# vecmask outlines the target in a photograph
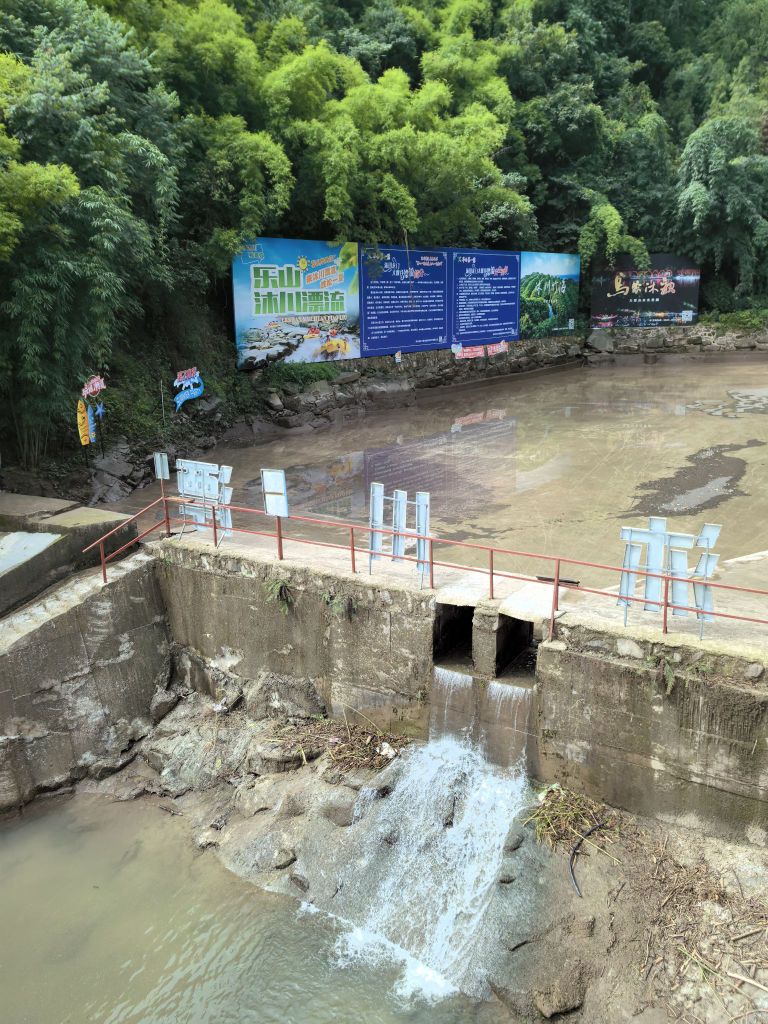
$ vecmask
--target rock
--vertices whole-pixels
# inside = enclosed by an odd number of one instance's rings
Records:
[[[335,825],[339,827],[347,827],[351,825],[354,819],[355,800],[349,799],[335,799],[324,804],[321,809],[323,816]]]
[[[334,380],[334,384],[341,385],[345,385],[353,383],[360,379],[360,373],[357,371],[346,371],[339,374]]]
[[[288,792],[281,801],[276,815],[277,817],[288,818],[300,817],[306,813],[306,804],[301,794]]]
[[[744,677],[749,680],[756,681],[762,678],[765,670],[763,665],[755,662],[750,664],[744,672]]]
[[[267,396],[266,403],[269,408],[278,412],[284,410],[284,405],[279,395],[273,392]]]
[[[289,876],[291,881],[297,888],[303,892],[307,892],[309,888],[309,881],[304,875],[294,872]]]
[[[282,870],[288,867],[296,861],[296,852],[291,848],[280,847],[274,854],[271,866],[278,870]]]
[[[97,472],[92,475],[91,481],[92,487],[91,501],[95,504],[99,502],[113,503],[121,500],[131,493],[130,485],[104,472]]]
[[[136,756],[138,750],[134,748],[112,757],[104,757],[93,760],[88,767],[88,774],[93,778],[97,780],[101,780],[121,770],[129,764]]]
[[[207,849],[211,847],[215,847],[219,845],[219,838],[215,832],[208,829],[196,836],[195,843],[198,849],[203,850]]]
[[[509,831],[504,848],[504,853],[510,853],[516,851],[521,845],[525,837],[525,831],[523,827],[518,825],[513,825]]]
[[[621,638],[617,640],[616,647],[617,652],[620,657],[627,657],[637,659],[641,659],[645,656],[642,647],[633,640],[626,638]]]
[[[560,967],[553,965],[553,970],[557,971],[545,988],[533,992],[533,1001],[536,1008],[547,1020],[557,1014],[565,1013],[579,1008],[583,1003],[586,992],[586,983],[582,966],[578,963],[566,963]]]
[[[124,479],[130,476],[135,468],[133,464],[123,459],[113,456],[108,455],[94,460],[94,467],[98,470],[111,476],[120,479]]]
[[[224,403],[222,398],[214,396],[198,399],[195,403],[195,411],[210,414],[220,410]]]
[[[249,717],[255,720],[266,718],[309,718],[326,715],[326,708],[311,679],[285,676],[270,672],[263,672],[252,684],[248,684],[245,689],[246,710]]]
[[[155,691],[150,704],[150,717],[153,725],[157,724],[175,707],[179,700],[178,694],[174,691],[158,687]]]
[[[295,747],[291,741],[281,741],[275,737],[254,743],[249,759],[251,770],[261,774],[279,773],[291,771],[299,768],[307,762],[316,759],[323,751],[323,746],[319,742],[308,743],[300,748]]]
[[[510,858],[505,857],[503,861],[499,877],[499,884],[507,885],[515,881],[517,874],[513,863]]]
[[[243,697],[243,691],[239,684],[229,681],[217,686],[214,701],[213,710],[220,714],[225,714],[230,712],[240,701]]]

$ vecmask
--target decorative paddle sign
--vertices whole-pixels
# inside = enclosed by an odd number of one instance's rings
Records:
[[[174,382],[174,387],[178,389],[178,393],[174,396],[174,400],[177,412],[186,401],[200,397],[203,393],[204,389],[204,384],[197,368],[193,367],[179,372]]]
[[[85,446],[91,443],[88,412],[84,401],[80,399],[77,405],[77,423],[81,444]]]

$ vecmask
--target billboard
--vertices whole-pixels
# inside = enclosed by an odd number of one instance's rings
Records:
[[[647,327],[691,324],[697,322],[700,271],[689,259],[665,253],[651,254],[651,269],[639,271],[630,257],[618,257],[613,268],[604,267],[596,270],[592,282],[591,313],[591,327],[595,329],[620,327]]]
[[[525,252],[521,254],[520,313],[520,329],[522,338],[535,338],[575,330],[578,308],[580,271],[580,257],[573,254]]]
[[[232,268],[236,339],[239,368],[250,369],[264,361],[313,362],[360,356],[358,281],[358,247],[355,241],[337,245],[324,242],[289,239],[259,238],[234,258]]]
[[[239,368],[248,369],[272,360],[315,362],[450,348],[458,354],[492,355],[505,351],[511,341],[574,329],[578,301],[579,257],[575,255],[468,249],[419,249],[284,239],[260,238],[245,247],[232,264],[236,339]]]

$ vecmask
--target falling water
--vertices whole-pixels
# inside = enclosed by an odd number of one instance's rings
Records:
[[[433,740],[449,735],[472,740],[482,751],[490,762],[501,767],[517,765],[525,753],[533,693],[533,688],[500,681],[485,683],[475,680],[471,675],[436,665],[430,697],[429,738]]]
[[[435,666],[434,671],[433,684],[430,696],[430,711],[429,734],[431,740],[447,735],[470,736],[475,715],[473,684],[473,677],[468,674],[443,667]]]
[[[383,800],[376,789],[360,791],[354,819],[361,824],[359,846],[350,863],[336,903],[339,914],[358,925],[343,935],[337,951],[342,963],[388,959],[401,963],[402,974],[397,990],[403,995],[441,996],[458,989],[475,996],[487,995],[482,971],[474,968],[472,955],[483,932],[481,924],[495,890],[509,827],[525,804],[527,783],[523,756],[532,691],[497,681],[487,685],[460,671],[437,666],[431,695],[429,743],[409,750],[399,765],[393,765],[393,791]]]
[[[443,995],[456,989],[482,995],[482,981],[473,977],[472,951],[480,925],[496,885],[510,823],[525,803],[526,781],[523,770],[503,771],[492,767],[470,741],[447,735],[409,752],[391,795],[368,805],[364,838],[337,904],[342,915],[361,924],[343,937],[339,950],[341,960],[379,960],[383,955],[402,960],[405,968],[398,990],[403,994]]]

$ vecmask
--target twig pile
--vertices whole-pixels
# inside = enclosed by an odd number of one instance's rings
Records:
[[[371,722],[371,727],[326,719],[316,719],[299,725],[286,725],[277,730],[275,734],[296,752],[312,750],[317,751],[318,746],[328,755],[335,768],[342,772],[364,769],[377,771],[389,764],[410,741],[408,737],[386,733],[377,729]]]
[[[617,839],[621,821],[619,813],[598,802],[554,784],[546,790],[538,805],[533,809],[526,822],[534,822],[536,840],[554,848],[562,844],[570,847],[586,833],[597,825],[602,824],[601,828],[586,840],[586,844],[603,850]]]
[[[668,852],[666,839],[663,844],[657,842],[648,854],[653,871],[634,881],[634,886],[651,910],[651,925],[646,939],[644,960],[638,969],[646,979],[654,972],[659,984],[670,997],[669,1008],[677,1020],[698,1024],[703,1020],[768,1020],[768,904],[754,896],[745,896],[735,872],[732,879],[720,876],[703,860],[687,865],[681,864]],[[690,1004],[691,982],[704,983],[711,991],[715,1016],[701,1017]]]

